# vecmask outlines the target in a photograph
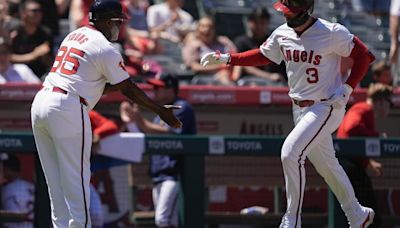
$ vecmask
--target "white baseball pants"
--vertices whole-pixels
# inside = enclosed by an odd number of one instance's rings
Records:
[[[348,177],[338,162],[336,157],[331,134],[337,129],[345,113],[345,109],[335,109],[327,102],[319,102],[309,107],[300,107],[293,104],[293,110],[295,126],[284,141],[281,152],[281,159],[283,167],[286,188],[287,204],[287,210],[282,220],[280,228],[296,228],[301,227],[301,213],[306,181],[305,179],[306,175],[304,165],[306,156],[327,183],[336,196],[343,208],[348,208],[355,211],[359,210],[359,205],[355,196],[354,191]]]
[[[49,196],[51,201],[51,212],[53,227],[58,228],[84,228],[91,227],[91,223],[89,213],[90,190],[89,186],[90,180],[90,156],[92,140],[92,135],[90,122],[86,106],[80,103],[79,96],[70,93],[64,94],[57,92],[53,92],[51,87],[46,87],[37,93],[32,105],[31,112],[32,126],[37,149],[48,187]]]
[[[173,180],[166,180],[154,186],[152,192],[155,211],[155,220],[157,227],[178,227],[179,220],[178,217],[178,209],[177,205],[179,188],[178,182]]]

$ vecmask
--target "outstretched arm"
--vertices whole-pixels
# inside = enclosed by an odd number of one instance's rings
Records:
[[[204,66],[215,64],[221,64],[223,63],[232,65],[243,66],[259,66],[266,65],[271,63],[273,62],[263,55],[259,49],[255,49],[244,52],[231,54],[222,54],[218,52],[211,52],[204,55],[201,59],[200,63]]]
[[[173,109],[176,107],[168,107],[159,105],[150,98],[134,83],[129,79],[129,78],[115,85],[107,85],[105,89],[105,93],[113,91],[120,91],[124,95],[140,106],[141,106],[155,113],[169,125],[174,128],[178,128],[182,127],[182,124],[176,117],[173,113]]]

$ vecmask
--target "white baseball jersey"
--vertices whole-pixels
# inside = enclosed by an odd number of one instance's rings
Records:
[[[92,109],[98,101],[103,93],[106,82],[112,84],[116,84],[128,78],[128,73],[124,70],[124,66],[122,58],[120,54],[105,37],[101,32],[90,26],[85,26],[74,31],[67,35],[61,44],[52,68],[44,83],[45,86],[49,84],[77,94],[86,100],[90,109]]]
[[[278,64],[285,60],[288,79],[288,84],[290,89],[289,96],[294,99],[301,100],[316,100],[329,98],[342,83],[340,71],[340,60],[342,56],[347,57],[351,54],[354,44],[352,41],[354,36],[343,26],[337,23],[332,23],[318,18],[309,28],[299,35],[291,28],[284,24],[277,28],[260,48],[262,54],[272,61]]]

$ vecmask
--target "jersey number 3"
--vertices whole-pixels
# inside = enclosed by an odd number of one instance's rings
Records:
[[[68,47],[62,45],[59,49],[52,68],[51,68],[50,72],[54,72],[58,70],[61,66],[60,73],[67,75],[71,75],[76,73],[78,69],[80,64],[78,60],[74,55],[78,56],[83,57],[85,53],[82,51],[71,47],[68,51]]]
[[[313,84],[313,83],[317,83],[319,81],[318,70],[317,68],[308,68],[306,71],[307,77],[308,75],[307,80],[307,82]]]

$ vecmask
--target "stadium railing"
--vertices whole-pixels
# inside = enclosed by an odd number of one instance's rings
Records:
[[[284,137],[220,136],[147,136],[145,140],[145,150],[147,154],[169,154],[182,155],[184,160],[184,165],[181,175],[182,202],[181,207],[181,219],[183,226],[192,228],[203,227],[205,223],[220,223],[227,222],[227,216],[232,221],[237,223],[241,221],[254,222],[258,219],[259,221],[269,221],[275,217],[276,222],[279,216],[272,213],[268,220],[266,218],[254,217],[248,216],[244,218],[237,214],[231,215],[212,214],[206,213],[204,187],[205,189],[205,156],[234,156],[279,157],[280,150]],[[335,140],[335,148],[338,156],[369,156],[381,158],[394,158],[400,156],[400,139],[396,138],[383,139],[375,138],[355,138],[357,139],[339,140]],[[35,144],[31,133],[0,133],[0,151],[11,153],[30,153],[35,152]],[[328,223],[328,227],[341,227],[339,215],[340,208],[335,203],[332,197],[330,197],[329,204]],[[35,218],[37,220],[48,218],[50,212],[42,209],[37,211]],[[43,180],[37,182],[37,187],[39,191],[46,192],[46,187]],[[390,218],[394,224],[399,224],[399,217]],[[392,178],[392,182],[395,187],[398,182],[398,178]],[[39,199],[35,202],[41,202],[41,209],[45,200]],[[0,217],[0,221],[5,218]]]

